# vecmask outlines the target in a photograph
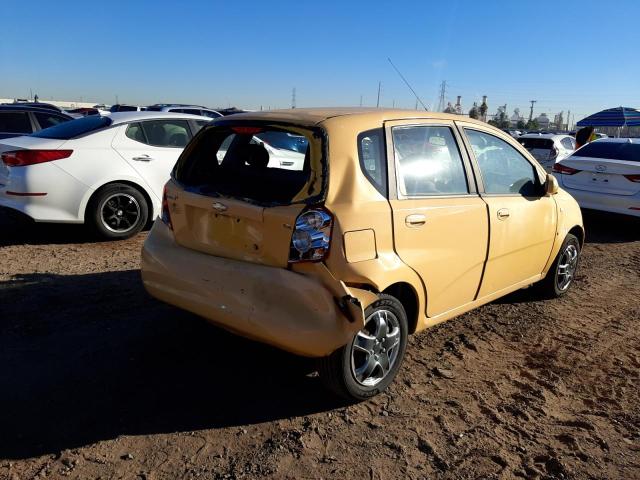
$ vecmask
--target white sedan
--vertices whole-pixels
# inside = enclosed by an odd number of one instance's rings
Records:
[[[211,120],[206,117],[177,113],[149,112],[123,112],[102,116],[94,115],[64,123],[27,136],[3,139],[0,144],[0,206],[19,211],[37,222],[88,223],[102,236],[108,238],[129,238],[137,233],[160,212],[163,188],[181,152],[196,132]]]
[[[598,210],[635,216],[640,216],[640,139],[619,138],[613,139],[606,138],[594,141],[582,147],[572,155],[560,161],[553,166],[553,172],[562,188],[571,194],[583,208]]]

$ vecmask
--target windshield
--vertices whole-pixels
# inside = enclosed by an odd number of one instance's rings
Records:
[[[576,152],[575,156],[593,158],[597,158],[640,162],[640,144],[634,143],[612,142],[600,142],[596,141],[586,145]]]
[[[32,134],[31,136],[43,138],[66,140],[109,126],[112,122],[111,118],[100,116],[88,116],[79,119],[68,121]]]
[[[263,204],[280,205],[308,201],[320,195],[323,189],[322,142],[314,136],[314,132],[293,127],[263,126],[258,127],[244,126],[209,126],[189,145],[174,168],[174,178],[188,189],[207,195],[220,195],[244,199]],[[304,151],[297,151],[293,147],[302,149],[301,145],[305,146]],[[288,146],[281,149],[273,145]]]

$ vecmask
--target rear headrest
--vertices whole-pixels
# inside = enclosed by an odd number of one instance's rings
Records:
[[[245,155],[245,162],[249,165],[255,168],[266,168],[269,162],[269,153],[263,145],[259,144],[247,144],[244,148],[242,153]]]

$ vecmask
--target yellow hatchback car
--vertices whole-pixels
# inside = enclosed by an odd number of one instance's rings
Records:
[[[563,295],[573,282],[584,237],[581,213],[576,203],[519,143],[496,128],[464,117],[426,112],[372,109],[298,109],[243,114],[217,119],[201,130],[184,150],[165,188],[161,218],[157,219],[142,249],[142,277],[147,291],[156,298],[195,313],[231,331],[300,355],[319,358],[319,373],[330,388],[347,398],[361,400],[383,391],[395,377],[403,359],[409,335],[539,281],[539,293],[552,298]]]

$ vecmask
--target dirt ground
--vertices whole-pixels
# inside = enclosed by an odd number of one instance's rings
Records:
[[[193,316],[147,297],[139,281],[138,256],[145,234],[124,242],[95,242],[79,227],[26,226],[3,217],[0,221],[0,479],[58,478],[101,479],[253,478],[486,479],[639,479],[640,469],[640,223],[623,217],[590,213],[586,218],[588,239],[576,283],[566,298],[539,302],[527,289],[413,337],[400,375],[387,393],[362,404],[344,405],[324,391],[310,361],[231,335]]]

